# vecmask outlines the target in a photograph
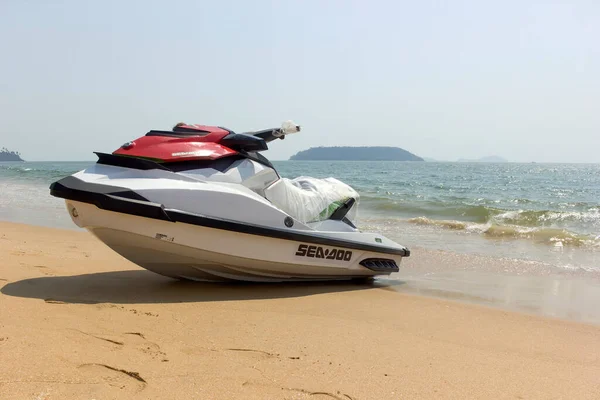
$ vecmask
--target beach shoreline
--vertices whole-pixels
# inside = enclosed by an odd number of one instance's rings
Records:
[[[377,284],[407,294],[415,294],[440,299],[480,305],[529,314],[595,324],[600,324],[600,310],[593,305],[600,303],[600,271],[552,265],[544,262],[519,258],[500,257],[484,253],[480,254],[467,251],[451,251],[444,249],[409,245],[412,255],[403,260],[399,273],[394,273],[388,278],[377,278]],[[52,220],[44,221],[0,220],[0,225],[15,226],[27,229],[55,230],[59,232],[78,233],[88,237],[110,253],[109,249],[85,230],[74,225],[68,217],[64,216],[54,227]],[[129,265],[136,269],[140,267],[125,261]]]
[[[500,308],[413,294],[404,284],[378,282],[372,285],[342,283],[310,284],[209,284],[180,282],[145,271],[116,255],[88,233],[4,222],[0,224],[0,250],[4,256],[0,268],[0,398],[23,399],[158,399],[162,398],[263,399],[525,398],[595,398],[600,391],[600,325],[510,311]],[[418,273],[408,262],[406,268]]]

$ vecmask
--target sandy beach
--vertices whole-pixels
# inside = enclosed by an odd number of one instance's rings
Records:
[[[0,224],[0,399],[48,400],[53,399],[353,399],[596,399],[600,397],[600,326],[407,293],[385,284],[206,284],[178,282],[144,270],[119,257],[86,232],[45,228],[13,223]]]

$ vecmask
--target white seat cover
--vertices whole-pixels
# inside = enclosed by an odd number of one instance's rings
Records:
[[[334,178],[327,178],[321,179],[303,176],[294,179],[282,178],[271,185],[265,190],[265,197],[274,205],[298,220],[303,223],[313,222],[328,219],[336,208],[349,198],[354,198],[358,204],[359,194],[348,185]],[[352,221],[356,209],[356,205],[347,216]]]

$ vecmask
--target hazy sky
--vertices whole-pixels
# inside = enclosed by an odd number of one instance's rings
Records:
[[[600,1],[578,1],[378,1],[98,1],[0,0],[0,145],[20,151],[27,160],[96,160],[93,151],[110,151],[152,129],[168,129],[178,121],[225,126],[237,131],[275,127],[288,118],[302,125],[304,132],[273,143],[267,157],[284,160],[299,150],[318,145],[386,145],[402,147],[421,156],[449,160],[498,154],[513,161],[600,162]]]

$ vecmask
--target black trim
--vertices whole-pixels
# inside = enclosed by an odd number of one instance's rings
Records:
[[[204,168],[212,168],[224,173],[235,161],[246,159],[250,159],[273,169],[279,177],[279,175],[276,169],[270,161],[260,153],[248,153],[241,151],[236,154],[214,160],[196,160],[174,161],[161,163],[148,159],[122,155],[94,152],[98,157],[98,164],[108,165],[134,169],[144,170],[159,169],[174,172],[180,172],[188,170]]]
[[[112,195],[134,200],[149,202],[148,199],[127,188],[102,184],[98,184],[85,182],[73,176],[68,176],[56,182],[55,182],[50,185],[51,192],[62,193],[66,195],[75,195],[79,198],[69,197],[65,197],[61,195],[56,196],[86,202],[92,202],[85,200],[90,198],[90,196],[103,195]]]
[[[342,221],[346,216],[346,215],[354,204],[356,200],[353,198],[349,198],[340,206],[335,210],[329,218],[329,219],[334,220]]]
[[[373,258],[369,258],[361,261],[359,264],[371,270],[379,272],[385,271],[394,272],[398,272],[399,268],[394,260],[386,259]]]
[[[159,169],[171,172],[181,172],[195,169],[212,168],[218,171],[223,172],[227,171],[235,161],[242,160],[248,158],[240,154],[221,158],[214,160],[191,160],[160,163],[147,159],[128,156],[94,152],[98,157],[98,164],[108,165],[143,170]]]
[[[270,129],[266,129],[252,132],[245,132],[243,133],[249,135],[254,136],[262,139],[267,143],[277,139],[282,139],[286,136],[281,132],[281,128],[274,128]]]
[[[252,152],[268,150],[268,145],[262,138],[246,134],[236,133],[230,133],[218,142],[223,145],[236,151]]]
[[[239,154],[251,160],[255,161],[268,167],[273,169],[276,173],[279,176],[278,172],[271,162],[264,156],[261,153],[255,152],[248,153],[244,152],[240,152]]]
[[[341,221],[347,224],[353,228],[355,229],[359,229],[352,223],[353,222],[346,217],[343,217]]]
[[[128,156],[110,154],[106,153],[94,152],[98,157],[97,164],[109,165],[142,170],[150,170],[155,169],[170,170],[163,165],[154,161],[147,159]]]
[[[206,136],[212,132],[193,129],[188,129],[177,128],[176,132],[174,131],[151,130],[144,136],[161,136],[179,138],[184,138],[196,136]]]
[[[153,203],[136,194],[141,200],[123,197],[124,192],[133,192],[126,188],[115,187],[88,183],[74,177],[70,176],[53,183],[50,187],[50,194],[56,197],[93,204],[102,209],[117,212],[167,221],[184,223],[211,228],[281,239],[322,245],[383,253],[400,255],[405,257],[409,255],[408,249],[399,249],[352,242],[344,240],[320,237],[310,234],[260,226],[212,217],[203,216],[173,209],[167,209],[161,204]]]
[[[239,155],[234,155],[225,157],[214,160],[192,160],[173,162],[169,162],[164,164],[166,168],[173,172],[182,172],[196,169],[211,168],[221,172],[227,171],[236,161],[242,160],[246,157]]]
[[[183,134],[188,133],[192,136],[194,136],[198,134],[204,135],[212,133],[210,132],[212,131],[193,128],[187,128],[184,126],[176,126],[172,128],[173,132],[179,132]]]
[[[134,192],[125,188],[88,183],[82,181],[76,178],[69,176],[50,185],[50,194],[56,197],[93,204],[102,209],[150,218],[171,221],[160,204],[150,202],[145,198]],[[98,193],[82,189],[99,189]]]

